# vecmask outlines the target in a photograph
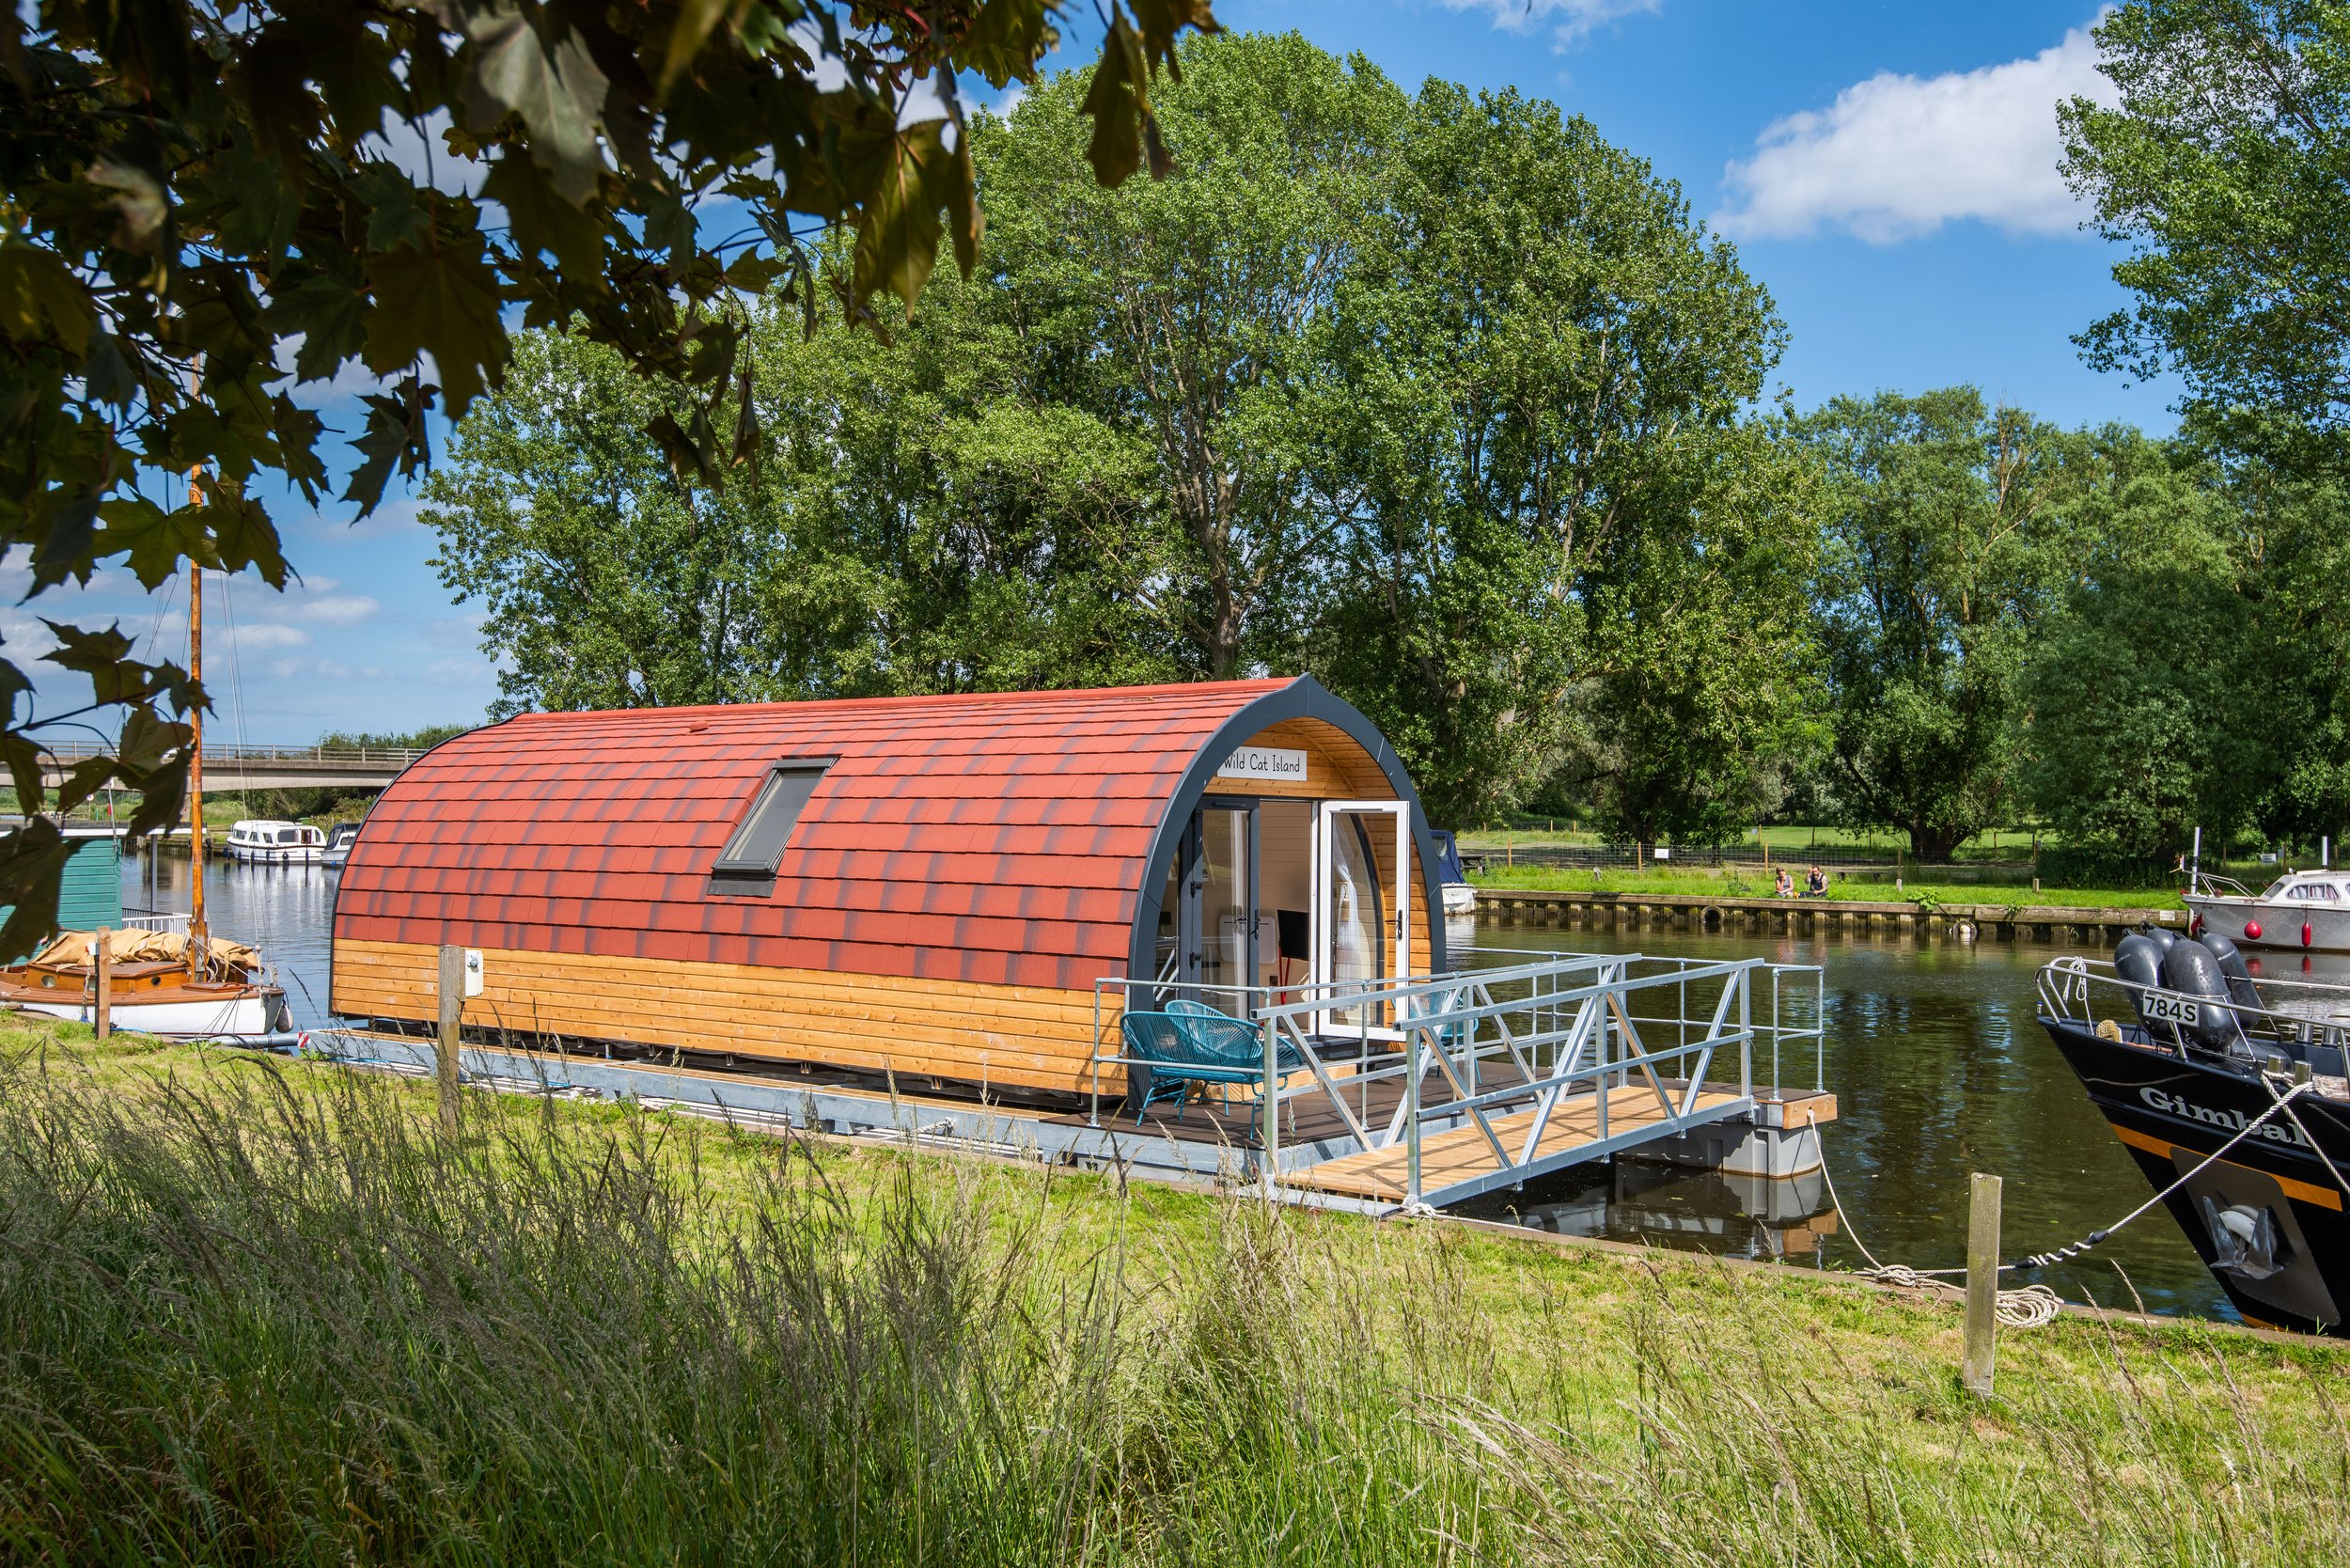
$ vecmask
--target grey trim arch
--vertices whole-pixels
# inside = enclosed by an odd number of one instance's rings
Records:
[[[1305,717],[1328,723],[1360,745],[1385,776],[1396,798],[1406,803],[1430,934],[1432,970],[1441,973],[1448,967],[1437,859],[1424,808],[1403,765],[1385,738],[1366,716],[1309,677],[1303,677],[1255,700],[1225,721],[1198,752],[1180,783],[1153,836],[1136,908],[1127,974],[1143,980],[1152,976],[1156,935],[1166,883],[1187,823],[1230,753],[1263,729],[1286,720]]]

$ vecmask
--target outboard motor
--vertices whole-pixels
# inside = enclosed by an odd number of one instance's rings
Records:
[[[2151,1027],[2142,999],[2142,987],[2159,987],[2164,949],[2146,932],[2134,932],[2124,935],[2113,949],[2112,962],[2116,975],[2128,988],[2131,1000],[2138,1011],[2140,1024]]]
[[[2161,974],[2163,989],[2199,999],[2196,1022],[2182,1031],[2198,1045],[2216,1054],[2229,1054],[2232,1049],[2248,1055],[2230,1000],[2230,987],[2217,957],[2198,941],[2177,941],[2163,957]]]
[[[2264,1009],[2264,1004],[2243,956],[2233,941],[2220,933],[2209,932],[2200,938],[2201,945],[2212,952],[2226,978],[2231,996],[2238,1005],[2256,1010]]]

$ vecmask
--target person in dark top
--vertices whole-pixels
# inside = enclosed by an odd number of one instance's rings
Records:
[[[1828,890],[1828,880],[1824,870],[1815,864],[1810,868],[1806,879],[1804,896],[1812,898],[1825,897]]]

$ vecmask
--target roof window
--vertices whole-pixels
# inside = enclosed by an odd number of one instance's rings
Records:
[[[772,769],[759,790],[746,815],[726,845],[713,870],[712,891],[769,892],[785,848],[810,796],[831,763],[787,762]]]

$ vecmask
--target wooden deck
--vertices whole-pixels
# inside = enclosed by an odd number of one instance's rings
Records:
[[[1285,1184],[1370,1199],[1402,1201],[1406,1195],[1407,1149],[1401,1142],[1390,1148],[1350,1154],[1284,1174]],[[1531,1109],[1489,1119],[1494,1131],[1515,1162],[1531,1164],[1600,1139],[1598,1096],[1587,1093],[1561,1102],[1553,1111],[1530,1160],[1515,1160],[1538,1114]],[[1421,1148],[1421,1184],[1423,1191],[1435,1192],[1504,1170],[1483,1133],[1473,1124],[1423,1137]],[[1645,1082],[1613,1090],[1608,1095],[1606,1134],[1610,1138],[1668,1121],[1653,1090]],[[1700,1091],[1694,1108],[1700,1113],[1739,1100],[1735,1092]]]

